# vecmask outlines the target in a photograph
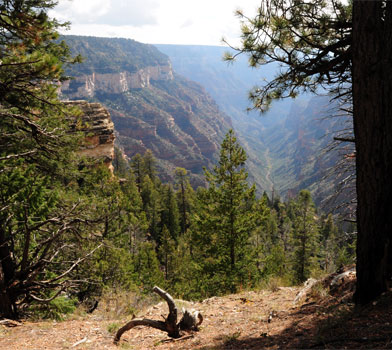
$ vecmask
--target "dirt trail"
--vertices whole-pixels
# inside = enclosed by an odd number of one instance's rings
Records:
[[[201,303],[191,303],[190,306],[201,311],[205,318],[200,331],[189,335],[187,339],[173,340],[169,339],[160,331],[144,327],[138,327],[125,333],[118,346],[112,345],[113,335],[107,330],[113,327],[115,321],[120,327],[128,320],[104,320],[97,309],[96,314],[83,319],[58,322],[25,322],[15,327],[0,326],[0,349],[15,350],[90,349],[94,350],[107,349],[158,349],[207,350],[236,349],[321,348],[392,348],[392,310],[391,293],[384,296],[374,305],[355,311],[346,294],[344,298],[328,295],[318,295],[316,299],[306,297],[300,304],[294,305],[293,301],[298,292],[299,288],[280,288],[275,291],[246,292],[229,296],[210,298]],[[158,320],[167,314],[167,305],[162,302],[146,310],[141,316]],[[272,312],[272,320],[268,323],[268,317]]]

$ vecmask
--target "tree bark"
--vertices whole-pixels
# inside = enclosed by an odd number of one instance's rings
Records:
[[[354,129],[356,146],[357,188],[358,203],[357,210],[358,237],[357,246],[357,287],[355,297],[357,304],[366,304],[385,291],[391,286],[392,268],[392,157],[392,1],[359,1],[353,0],[353,83]]]
[[[181,336],[179,327],[177,324],[177,308],[175,304],[174,300],[168,293],[156,286],[154,286],[153,291],[163,298],[167,302],[169,309],[169,314],[163,323],[163,321],[159,321],[147,319],[136,319],[132,320],[118,330],[114,339],[114,343],[117,344],[119,341],[123,333],[139,325],[143,325],[152,327],[168,333],[169,336],[173,338],[178,338]]]
[[[9,283],[13,276],[14,276],[15,270],[13,262],[11,258],[11,253],[8,245],[5,239],[5,235],[4,231],[0,227],[0,316],[8,318],[15,318],[16,316],[14,308],[14,304],[12,298],[9,294],[10,292],[8,288],[9,287]]]
[[[198,311],[194,311],[183,310],[184,314],[178,325],[177,322],[177,318],[178,312],[177,307],[172,296],[165,291],[154,285],[153,291],[163,298],[167,302],[169,309],[169,314],[164,321],[159,321],[148,319],[133,319],[117,331],[113,342],[117,345],[123,333],[139,325],[148,326],[168,333],[168,336],[172,338],[180,338],[182,335],[180,330],[198,330],[198,326],[202,323],[203,319],[202,315]]]
[[[0,313],[1,317],[3,317],[7,318],[14,319],[15,317],[13,310],[13,306],[11,301],[5,290],[0,286]]]

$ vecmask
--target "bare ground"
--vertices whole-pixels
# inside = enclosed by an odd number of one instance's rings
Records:
[[[129,320],[106,320],[99,311],[90,316],[61,322],[34,322],[24,321],[20,323],[13,322],[0,324],[0,349],[15,350],[90,349],[94,350],[107,349],[152,349],[213,350],[234,349],[315,349],[319,348],[338,349],[392,349],[392,292],[386,293],[371,305],[356,309],[351,302],[354,281],[349,279],[328,292],[323,285],[316,286],[297,303],[293,302],[300,288],[279,288],[274,291],[245,292],[223,297],[214,297],[198,303],[179,302],[179,307],[183,306],[200,310],[204,317],[204,321],[199,332],[190,333],[183,338],[174,341],[158,330],[145,327],[137,327],[125,333],[118,346],[113,344],[113,334],[108,331],[124,324]],[[163,315],[167,315],[167,305],[162,302],[147,309],[137,316],[161,320]],[[268,322],[270,313],[273,319]]]

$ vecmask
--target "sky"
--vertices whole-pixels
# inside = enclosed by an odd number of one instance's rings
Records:
[[[59,0],[58,6],[51,11],[50,15],[58,20],[71,22],[71,29],[61,33],[66,34],[83,35],[103,37],[113,37],[130,38],[143,43],[156,44],[222,45],[222,36],[232,45],[238,44],[240,36],[240,21],[234,14],[237,9],[242,9],[245,15],[253,16],[261,0]]]

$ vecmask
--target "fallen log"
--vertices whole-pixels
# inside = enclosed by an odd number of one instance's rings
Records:
[[[123,333],[137,326],[146,326],[161,330],[162,331],[167,332],[168,336],[175,339],[179,338],[183,335],[181,331],[188,331],[192,330],[197,331],[200,324],[202,323],[203,319],[202,315],[198,311],[192,310],[183,310],[183,317],[177,324],[178,310],[174,300],[170,294],[155,285],[153,291],[161,297],[168,303],[169,313],[165,320],[166,321],[161,321],[137,318],[132,320],[118,330],[114,338],[114,343],[117,345]]]

